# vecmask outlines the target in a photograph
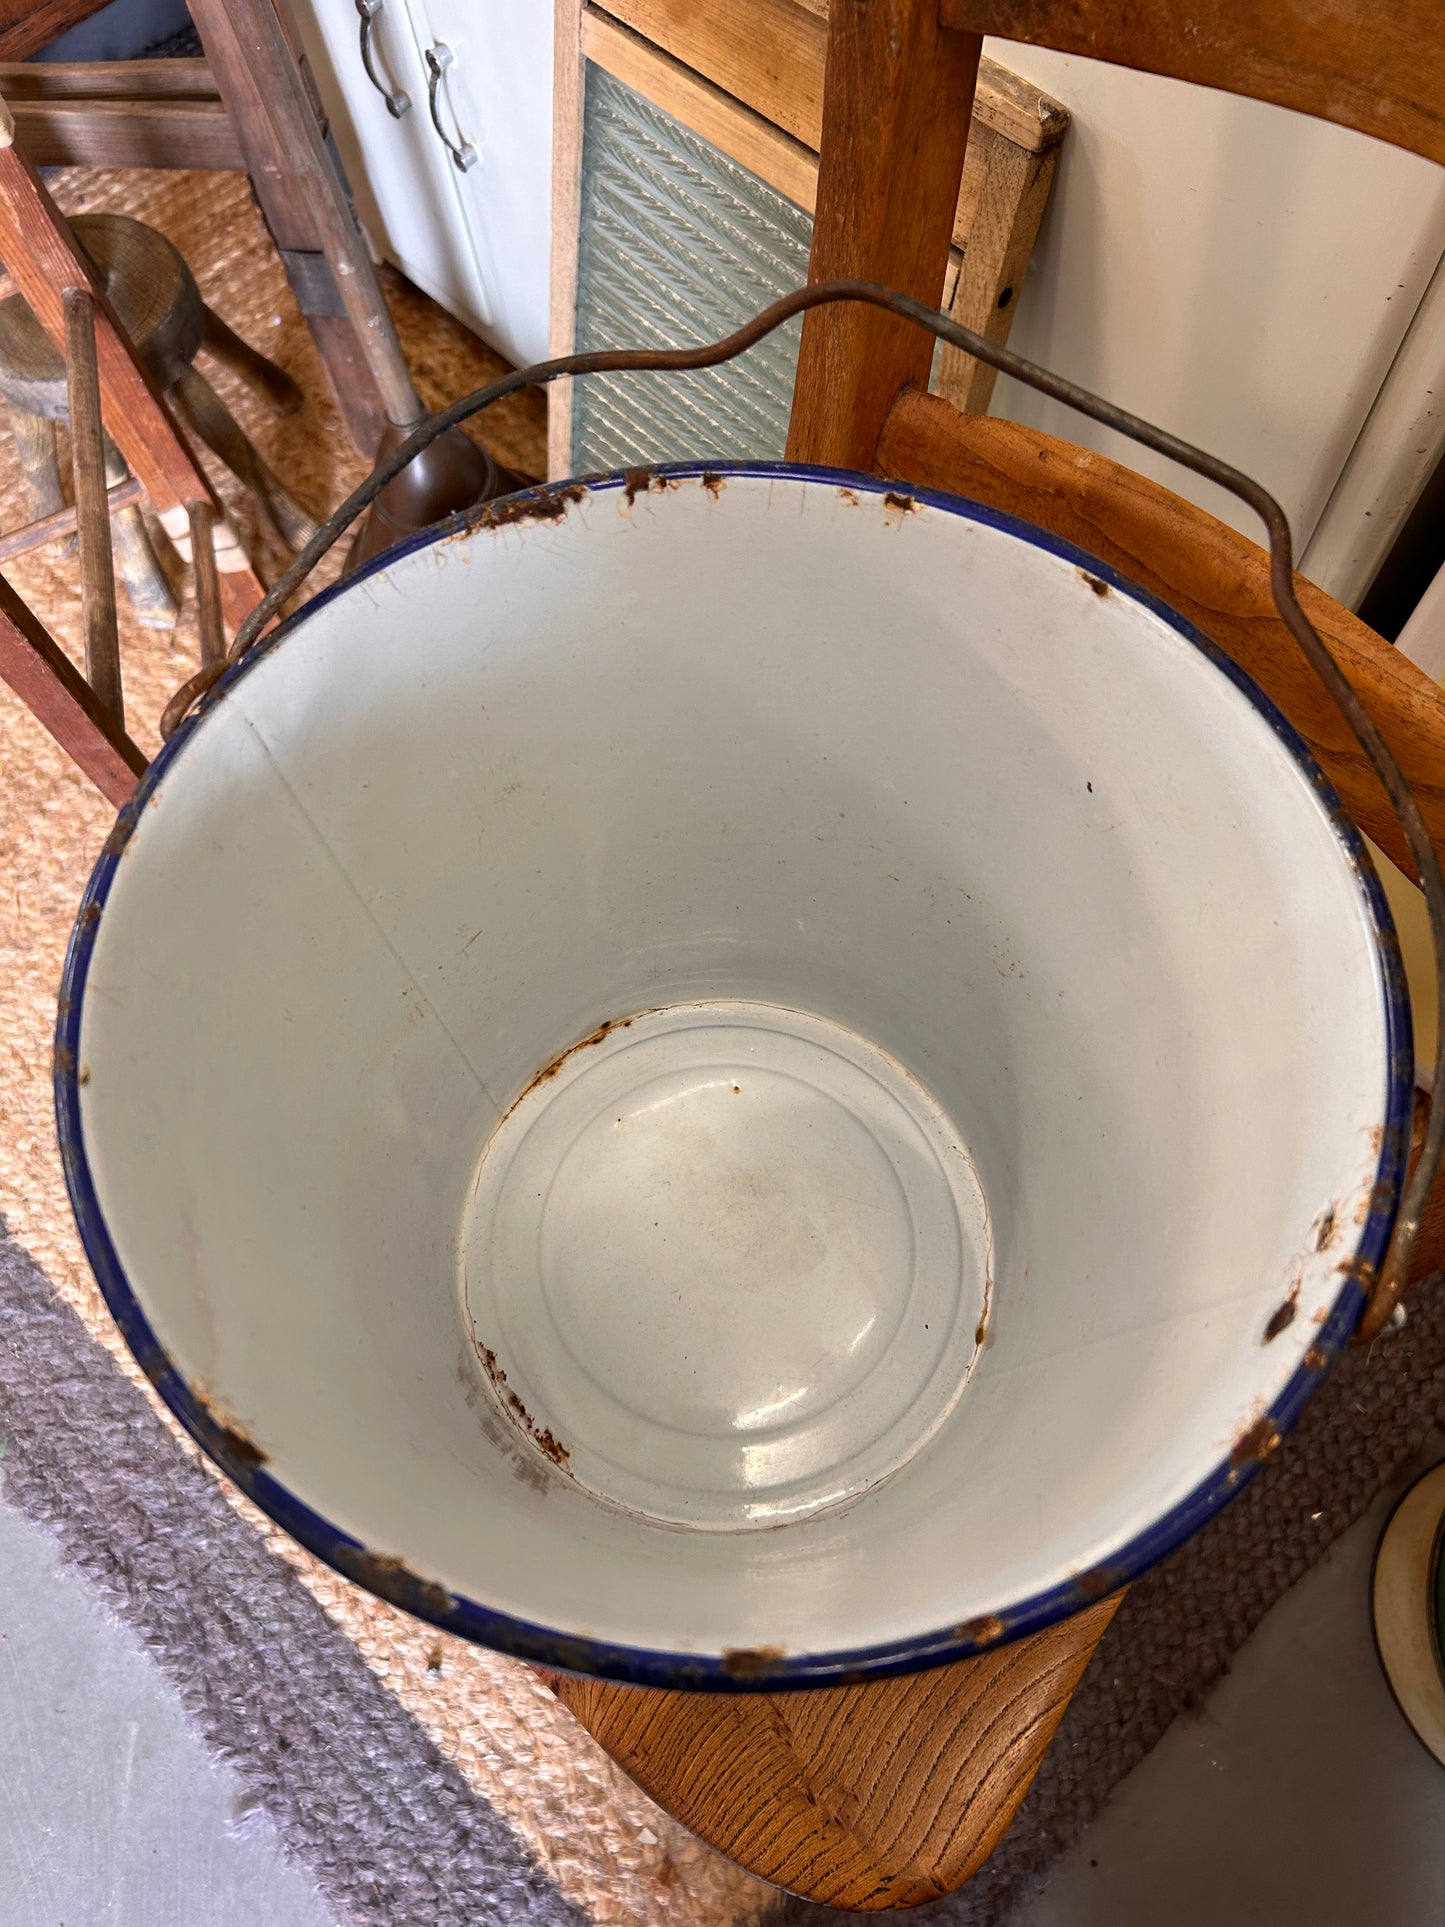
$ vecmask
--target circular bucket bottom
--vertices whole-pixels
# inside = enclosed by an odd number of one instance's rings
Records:
[[[932,1436],[957,1401],[983,1339],[991,1268],[988,1217],[978,1178],[953,1121],[918,1080],[865,1037],[813,1016],[765,1004],[734,1001],[671,1006],[611,1022],[546,1066],[506,1114],[483,1153],[464,1228],[464,1294],[479,1355],[514,1424],[594,1495],[662,1521],[717,1528],[779,1523],[853,1498],[897,1469]]]

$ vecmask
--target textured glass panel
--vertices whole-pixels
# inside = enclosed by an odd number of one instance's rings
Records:
[[[601,69],[588,64],[586,82],[576,341],[578,348],[687,345],[719,337],[807,278],[811,216]],[[574,386],[572,468],[577,473],[695,457],[781,457],[784,450],[801,323],[798,319],[723,369],[688,375],[601,376],[579,379]]]

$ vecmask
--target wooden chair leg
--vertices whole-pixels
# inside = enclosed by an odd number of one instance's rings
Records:
[[[101,703],[122,724],[124,719],[115,596],[114,567],[107,489],[94,305],[88,289],[73,287],[64,290],[63,303],[74,494],[80,555],[82,615],[87,679]]]
[[[24,475],[31,519],[37,521],[57,513],[67,506],[60,479],[54,424],[47,419],[11,405],[9,418],[17,453]],[[76,539],[71,534],[56,543],[56,553],[73,553]]]
[[[15,591],[0,576],[0,676],[117,809],[126,802],[147,765],[146,758]]]
[[[295,551],[314,535],[317,524],[269,467],[206,379],[193,367],[182,372],[173,392],[180,411],[193,428],[255,496],[283,543]]]
[[[290,375],[238,336],[220,316],[207,305],[204,310],[203,346],[208,353],[265,397],[279,414],[295,414],[302,407],[303,395],[299,386]]]
[[[131,607],[142,627],[155,630],[173,629],[178,613],[177,601],[157,557],[139,508],[133,505],[112,513],[112,537],[116,563]],[[105,437],[105,475],[110,488],[129,480],[129,469],[109,436]]]
[[[226,642],[221,609],[219,580],[214,543],[214,512],[208,502],[194,502],[190,508],[190,536],[195,582],[202,665],[209,667],[220,664],[225,658]]]

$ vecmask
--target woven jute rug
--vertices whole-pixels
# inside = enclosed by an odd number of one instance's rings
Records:
[[[240,1774],[341,1919],[378,1927],[526,1921],[731,1926],[758,1920],[821,1921],[835,1916],[774,1895],[684,1833],[622,1776],[525,1666],[434,1633],[360,1592],[296,1548],[218,1479],[157,1404],[112,1328],[74,1233],[54,1139],[48,1066],[55,994],[74,908],[111,813],[22,707],[0,686],[0,1212],[0,1420],[5,1498],[56,1535],[64,1555],[140,1634],[210,1746]],[[999,1924],[1174,1719],[1194,1709],[1271,1604],[1311,1566],[1445,1414],[1445,1293],[1418,1297],[1404,1331],[1349,1356],[1248,1492],[1192,1543],[1133,1589],[1102,1645],[1009,1839],[969,1888],[916,1918]],[[362,475],[243,177],[73,170],[51,183],[66,210],[109,208],[150,221],[179,245],[217,312],[302,382],[306,410],[282,421],[223,373],[208,371],[273,465],[314,512],[329,510]],[[500,364],[464,330],[394,277],[387,293],[423,399],[433,404],[481,384]],[[193,608],[170,637],[136,629],[121,609],[130,726],[148,749],[163,701],[197,662]],[[14,564],[14,584],[69,649],[80,650],[75,560],[47,553]],[[535,396],[499,408],[477,432],[507,466],[540,472],[543,419]],[[27,519],[12,449],[0,430],[0,528]],[[222,472],[215,476],[263,567],[277,568],[248,504]]]

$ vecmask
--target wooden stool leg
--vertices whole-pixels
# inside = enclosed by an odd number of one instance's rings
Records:
[[[301,408],[303,400],[302,390],[291,376],[241,338],[207,305],[204,310],[204,328],[203,345],[207,352],[264,396],[280,414],[294,414]]]
[[[293,550],[299,549],[316,532],[316,523],[273,473],[208,382],[192,367],[180,376],[173,393],[183,415],[199,435],[254,494],[282,541]]]
[[[157,557],[139,508],[133,505],[116,511],[112,517],[112,538],[117,568],[124,584],[128,600],[142,628],[169,631],[177,620],[178,604]],[[109,436],[105,438],[105,477],[109,488],[129,479],[129,469]]]
[[[11,428],[25,480],[31,520],[38,521],[66,507],[59,471],[54,424],[45,418],[13,406],[9,410]],[[74,553],[75,539],[71,534],[55,544],[56,554]]]

